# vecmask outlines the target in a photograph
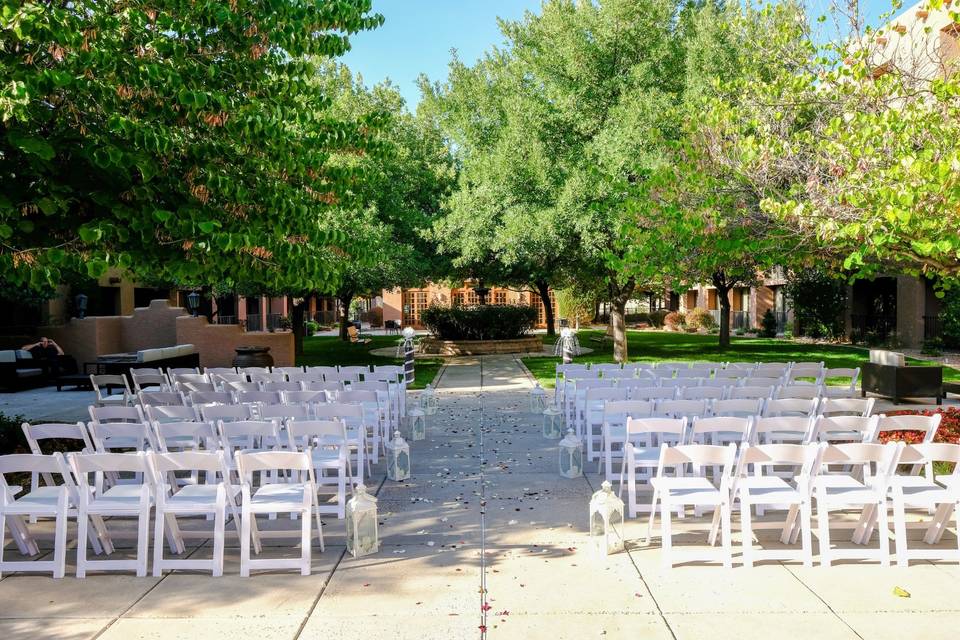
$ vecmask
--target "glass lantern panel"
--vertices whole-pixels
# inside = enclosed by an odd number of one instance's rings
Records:
[[[591,515],[590,530],[590,535],[593,537],[603,537],[605,532],[605,523],[602,513],[596,512]]]
[[[371,512],[362,513],[357,523],[356,533],[358,552],[361,554],[371,553],[377,550],[377,529],[376,514]]]
[[[400,451],[397,457],[397,470],[405,476],[409,473],[410,469],[410,461],[409,454],[404,451]]]
[[[572,455],[571,468],[577,472],[582,472],[583,466],[583,454],[582,449],[578,447],[577,449],[573,450]]]
[[[571,473],[572,458],[569,451],[565,448],[561,448],[560,453],[560,471],[563,475],[567,476]]]
[[[355,542],[355,532],[354,519],[357,515],[351,512],[347,514],[346,521],[346,540],[347,552],[353,555],[356,553]]]

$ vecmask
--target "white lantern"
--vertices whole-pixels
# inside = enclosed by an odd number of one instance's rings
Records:
[[[438,399],[435,391],[429,383],[420,395],[420,406],[424,411],[426,415],[433,415],[437,412],[439,405]]]
[[[395,431],[393,440],[386,444],[387,456],[388,460],[387,473],[389,479],[395,481],[407,480],[410,476],[410,453],[409,446],[403,439],[399,430]]]
[[[591,546],[595,554],[602,557],[624,550],[623,525],[624,521],[623,516],[624,502],[612,492],[612,484],[608,481],[603,481],[600,490],[593,494],[590,503],[590,536]]]
[[[539,383],[537,383],[530,393],[529,402],[530,400],[530,413],[536,414],[542,412],[546,407],[546,393]]]
[[[411,426],[411,440],[416,441],[424,440],[426,436],[426,415],[423,409],[416,408],[412,408],[408,414]]]
[[[569,429],[566,436],[559,442],[559,470],[561,476],[571,479],[581,477],[583,472],[583,453],[581,440],[575,435],[573,430]]]
[[[379,547],[378,534],[378,524],[377,499],[367,493],[364,484],[358,484],[353,491],[353,495],[346,505],[346,541],[347,551],[355,558],[372,554],[377,552]]]
[[[542,429],[543,437],[547,439],[559,439],[562,435],[562,413],[560,409],[555,406],[550,406],[543,411],[543,427]]]

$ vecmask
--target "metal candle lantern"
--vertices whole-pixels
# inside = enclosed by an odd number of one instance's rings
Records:
[[[428,416],[436,414],[439,406],[439,402],[435,391],[429,383],[420,396],[420,406]]]
[[[623,526],[624,521],[623,516],[624,502],[612,492],[612,484],[608,481],[603,481],[600,490],[593,494],[590,503],[590,543],[595,554],[600,558],[624,550]]]
[[[404,379],[405,383],[409,384],[413,383],[415,376],[415,348],[414,341],[415,331],[412,327],[408,326],[403,329],[403,340],[402,345],[404,361]]]
[[[404,440],[399,431],[395,431],[393,440],[386,444],[388,462],[387,473],[388,478],[393,481],[402,481],[410,478],[410,451],[409,446]]]
[[[421,408],[412,408],[408,415],[410,419],[411,427],[411,440],[416,441],[424,440],[426,436],[426,414]]]
[[[583,453],[581,440],[575,435],[573,430],[569,429],[565,437],[559,442],[559,471],[561,476],[571,479],[581,477],[583,472]]]
[[[543,437],[547,439],[557,439],[561,437],[562,433],[562,413],[560,409],[555,406],[550,406],[543,411],[543,427],[542,429]]]
[[[198,317],[200,301],[200,295],[197,291],[193,291],[187,295],[187,299],[188,305],[190,312],[193,317]]]
[[[538,382],[530,393],[529,402],[530,400],[530,413],[536,414],[541,413],[546,407],[546,392]]]
[[[379,547],[378,534],[378,524],[377,499],[367,494],[364,484],[358,484],[354,489],[352,498],[348,502],[346,506],[346,540],[347,552],[356,558],[376,553]]]

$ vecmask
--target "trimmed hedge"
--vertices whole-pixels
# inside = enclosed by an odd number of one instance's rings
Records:
[[[430,306],[421,313],[421,321],[435,337],[445,340],[508,340],[524,336],[533,328],[537,320],[538,312],[535,307],[515,305],[482,305],[480,306],[462,306],[452,307]]]

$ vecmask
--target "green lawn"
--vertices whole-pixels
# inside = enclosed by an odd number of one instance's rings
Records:
[[[337,337],[324,336],[304,338],[304,353],[297,358],[297,365],[313,366],[386,364],[402,364],[402,359],[381,357],[368,353],[372,349],[387,347],[396,347],[400,338],[393,336],[369,336],[373,342],[365,345],[343,342]],[[415,368],[416,376],[414,384],[409,387],[415,389],[423,388],[433,380],[443,363],[443,359],[431,359],[427,360],[417,359]]]
[[[719,349],[717,335],[708,335],[647,331],[628,331],[628,354],[631,361],[777,361],[823,361],[829,368],[862,366],[868,357],[867,351],[849,346],[817,345],[801,344],[790,340],[751,338],[733,338],[730,349]],[[577,333],[582,347],[593,348],[594,352],[575,358],[575,362],[613,362],[612,341],[591,342],[589,338],[603,336],[603,331],[588,330]],[[555,377],[555,366],[561,359],[554,357],[527,357],[523,362],[544,387],[553,387]],[[960,371],[952,368],[944,368],[944,380],[960,380]],[[930,365],[935,363],[910,359],[912,365]],[[544,343],[553,345],[557,338],[544,336]]]

